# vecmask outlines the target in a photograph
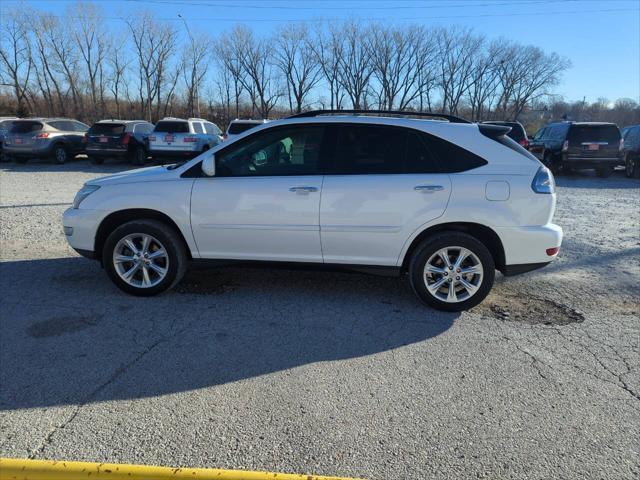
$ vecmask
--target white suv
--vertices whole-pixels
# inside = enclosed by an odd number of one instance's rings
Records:
[[[164,291],[179,283],[190,261],[209,259],[256,262],[298,262],[389,274],[408,273],[414,291],[425,303],[440,309],[454,311],[468,309],[482,301],[492,288],[496,268],[507,276],[545,266],[558,255],[563,230],[551,223],[556,201],[553,176],[539,161],[506,135],[509,127],[473,124],[451,116],[397,112],[319,111],[305,113],[259,126],[234,140],[219,145],[190,161],[165,167],[160,166],[109,176],[87,182],[64,215],[64,231],[71,246],[85,256],[100,260],[114,283],[125,292],[146,296]]]
[[[164,159],[176,160],[185,158],[190,159],[213,147],[221,142],[222,132],[215,124],[204,119],[196,118],[183,119],[167,117],[159,121],[155,126],[153,131],[147,138],[147,146],[149,152],[155,161],[162,163]]]

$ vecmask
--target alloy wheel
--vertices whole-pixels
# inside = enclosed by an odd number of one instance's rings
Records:
[[[116,272],[122,280],[132,286],[139,288],[149,288],[157,285],[164,280],[168,273],[169,259],[167,251],[160,241],[151,235],[140,233],[134,233],[126,236],[119,240],[113,251],[113,264]]]
[[[455,303],[462,302],[472,297],[481,286],[484,274],[482,265],[477,255],[468,249],[460,246],[453,246],[440,249],[429,258],[424,267],[423,277],[428,292],[437,299],[449,303]]]

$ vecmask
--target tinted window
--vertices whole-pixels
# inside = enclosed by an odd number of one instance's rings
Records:
[[[154,130],[155,132],[178,133],[189,133],[189,126],[187,122],[181,121],[161,121],[156,124]]]
[[[249,123],[238,123],[234,122],[229,125],[228,130],[228,134],[239,134],[251,129],[257,126],[259,124]]]
[[[204,131],[202,123],[198,122],[194,122],[193,124],[194,132],[198,134],[203,134],[204,132]]]
[[[533,139],[537,141],[538,140],[542,139],[544,137],[546,130],[546,128],[540,128],[535,134]]]
[[[334,156],[334,172],[340,174],[385,174],[405,173],[403,162],[404,149],[406,136],[406,130],[394,127],[366,125],[344,125],[339,127]]]
[[[121,124],[103,123],[96,123],[90,128],[88,132],[89,134],[104,135],[118,135],[124,133],[125,129],[125,125]]]
[[[426,135],[423,139],[427,141],[429,149],[435,154],[442,168],[444,173],[455,173],[470,170],[487,164],[487,161],[467,150],[452,143],[432,135]]]
[[[610,144],[618,143],[621,137],[618,128],[614,125],[572,125],[568,136],[568,140],[573,143],[579,144],[585,142],[606,142]]]
[[[10,129],[11,133],[21,134],[30,133],[42,130],[43,124],[39,122],[31,121],[19,121],[14,123],[13,127]]]
[[[209,123],[204,123],[205,132],[210,135],[214,135],[215,133],[213,126],[213,124]]]
[[[134,127],[134,132],[139,133],[149,133],[154,129],[153,125],[145,123],[140,123],[142,124],[136,124]]]
[[[89,130],[89,126],[80,122],[76,122],[72,121],[71,123],[70,121],[71,131],[85,132]]]
[[[0,123],[0,130],[8,130],[13,126],[14,122],[13,120],[6,120],[1,122]]]
[[[566,130],[565,126],[558,125],[549,128],[549,131],[547,131],[546,138],[548,138],[554,140],[563,140],[565,135]]]
[[[404,161],[404,172],[409,173],[440,173],[442,169],[433,151],[428,147],[429,141],[429,136],[423,133],[409,130],[406,137],[406,143]]]
[[[271,176],[294,175],[311,175],[320,173],[319,164],[321,146],[324,128],[320,126],[302,126],[272,129],[258,133],[230,146],[216,155],[216,176]]]

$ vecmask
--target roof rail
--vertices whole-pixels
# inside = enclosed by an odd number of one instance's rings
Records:
[[[288,118],[306,118],[329,114],[371,114],[378,115],[401,116],[412,116],[434,118],[440,118],[448,121],[451,123],[472,123],[467,120],[456,116],[445,114],[429,112],[397,111],[387,110],[313,110],[311,111],[305,112],[287,117]]]

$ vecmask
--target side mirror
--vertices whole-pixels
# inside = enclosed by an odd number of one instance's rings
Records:
[[[211,177],[215,176],[215,154],[210,154],[203,159],[201,167],[203,172],[206,176]]]

